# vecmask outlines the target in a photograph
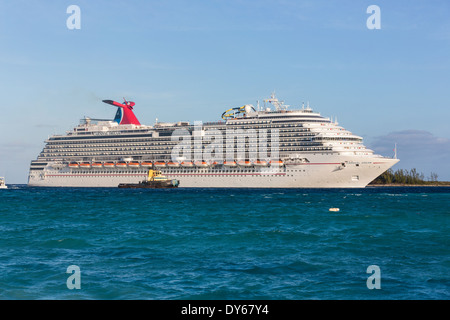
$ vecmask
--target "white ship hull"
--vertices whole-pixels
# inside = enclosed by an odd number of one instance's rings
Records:
[[[172,179],[179,179],[181,188],[324,188],[363,188],[379,175],[397,163],[397,159],[378,157],[340,157],[330,162],[330,157],[326,158],[327,162],[320,161],[321,157],[317,157],[314,162],[293,164],[280,167],[259,167],[218,169],[212,168],[161,168],[162,173]],[[51,187],[116,187],[121,183],[136,183],[146,178],[149,171],[145,168],[129,168],[125,170],[110,171],[94,170],[72,170],[68,168],[53,169],[50,163],[46,169],[30,173],[28,186]]]

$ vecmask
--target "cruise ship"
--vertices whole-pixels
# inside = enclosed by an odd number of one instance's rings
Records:
[[[152,125],[142,125],[134,114],[135,103],[124,99],[123,103],[110,100],[102,101],[118,108],[115,117],[110,120],[85,118],[81,120],[79,125],[65,134],[51,136],[45,142],[45,146],[37,158],[31,162],[28,185],[44,187],[117,187],[122,183],[137,183],[146,178],[150,169],[160,170],[168,178],[180,180],[180,187],[249,188],[362,188],[400,160],[378,155],[363,145],[363,139],[338,125],[337,121],[324,117],[307,105],[303,105],[295,111],[272,95],[255,106],[249,104],[229,109],[222,113],[222,120],[204,123],[199,121],[192,123],[184,121],[172,123],[157,122]]]

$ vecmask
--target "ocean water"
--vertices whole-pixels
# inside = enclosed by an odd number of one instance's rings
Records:
[[[161,190],[98,188],[32,188],[18,185],[0,191],[0,299],[156,299],[160,300],[231,299],[249,300],[262,299],[291,300],[314,299],[450,299],[450,188],[410,187],[323,190],[319,189],[165,189]],[[79,266],[78,289],[69,289],[67,268],[72,265]],[[378,288],[368,289],[368,280],[373,274],[366,269],[374,265],[379,267]],[[333,207],[340,208],[339,212],[328,211]]]

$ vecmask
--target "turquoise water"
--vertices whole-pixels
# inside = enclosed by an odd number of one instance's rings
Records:
[[[262,299],[450,299],[450,188],[374,188],[342,190],[300,189],[296,190],[276,189],[186,189],[144,190],[96,188],[30,188],[23,186],[12,186],[0,192],[0,299]],[[65,272],[71,264],[80,268],[79,289],[68,290],[66,282],[70,274]],[[367,289],[367,279],[372,275],[366,271],[371,264],[380,268],[380,289]],[[330,207],[340,208],[340,212],[329,212]]]

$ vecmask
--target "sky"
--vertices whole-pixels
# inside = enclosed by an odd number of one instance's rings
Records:
[[[122,101],[123,97],[136,103],[135,112],[141,123],[151,125],[156,121],[217,121],[224,110],[268,98],[273,91],[293,109],[307,102],[316,111],[327,117],[336,117],[340,125],[363,138],[366,146],[385,156],[391,156],[396,142],[400,161],[393,169],[416,169],[427,178],[433,172],[442,180],[450,181],[450,4],[447,0],[380,1],[220,0],[159,1],[53,0],[42,1],[0,0],[0,176],[5,176],[7,183],[26,183],[30,161],[36,158],[50,134],[63,134],[77,125],[84,116],[95,118],[113,118],[116,110],[100,100],[107,99]],[[366,21],[372,19],[373,12],[366,11],[371,4],[380,8],[379,29],[369,29]],[[71,4],[80,7],[79,29],[67,28],[73,21],[73,11],[66,11]]]

